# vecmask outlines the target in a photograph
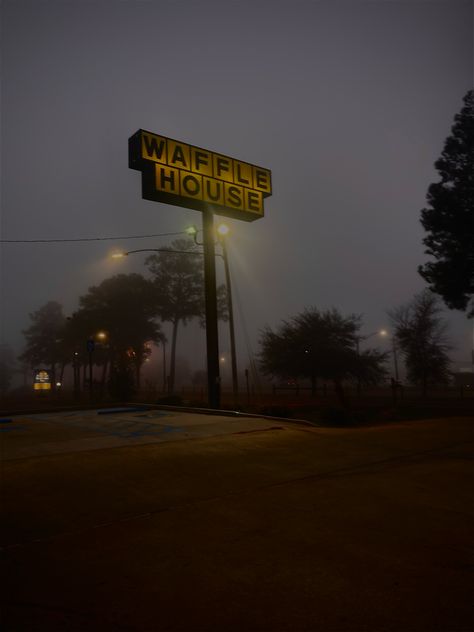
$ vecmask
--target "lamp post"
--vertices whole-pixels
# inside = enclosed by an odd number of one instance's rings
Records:
[[[399,378],[398,355],[398,350],[396,345],[396,341],[395,337],[386,330],[382,329],[379,334],[385,337],[391,337],[391,343],[393,359],[395,379],[398,384]]]
[[[357,356],[360,357],[360,340],[366,340],[374,336],[379,335],[383,337],[387,336],[387,332],[385,329],[381,329],[364,336],[356,336],[356,346]],[[361,390],[361,381],[359,375],[357,383],[357,392],[360,397]]]
[[[214,215],[211,209],[202,212],[204,263],[205,299],[206,331],[208,394],[209,404],[211,408],[220,408],[220,402],[221,390],[219,368],[218,337],[218,322],[217,303],[215,257]]]
[[[359,356],[360,352],[360,341],[362,340],[366,340],[374,336],[379,335],[383,337],[387,336],[388,332],[384,329],[380,329],[367,335],[361,336],[357,336],[356,339],[357,353]]]
[[[229,321],[229,328],[231,353],[232,379],[234,403],[235,405],[238,401],[238,377],[236,356],[235,335],[232,297],[231,280],[228,256],[227,250],[226,237],[229,231],[228,225],[220,224],[217,229],[219,242],[221,246],[225,272],[226,286],[227,305]]]
[[[91,401],[93,398],[93,352],[95,351],[97,342],[104,343],[107,338],[107,333],[102,330],[95,333],[89,337],[86,344],[88,353],[89,377],[89,394]]]
[[[223,258],[226,284],[226,289],[227,307],[229,319],[229,330],[231,353],[232,387],[233,392],[234,404],[238,402],[238,376],[236,355],[235,332],[233,311],[232,290],[231,279],[228,254],[227,249],[226,237],[230,229],[226,224],[220,224],[217,228],[217,238],[222,250],[222,254],[216,253],[216,256],[220,256]],[[193,237],[196,244],[201,245],[197,240],[197,235],[198,231],[194,225],[188,228],[187,233]]]
[[[399,388],[400,390],[400,393],[403,397],[403,392],[400,388],[399,376],[398,359],[397,348],[395,336],[392,333],[391,338],[391,344],[393,359],[395,378],[391,377],[391,386],[392,390],[393,404],[395,405],[397,404]]]
[[[167,392],[167,385],[166,364],[166,340],[164,335],[163,334],[161,341],[162,346],[163,350],[163,393],[166,394]]]
[[[112,258],[118,258],[140,252],[164,252],[176,254],[182,254],[204,256],[205,303],[206,321],[207,362],[208,372],[208,399],[210,408],[220,408],[220,387],[217,320],[217,306],[215,264],[215,243],[214,236],[213,213],[203,213],[203,241],[204,251],[200,252],[162,248],[156,249],[138,249],[120,253],[113,253]],[[196,235],[197,229],[186,232]]]
[[[126,251],[116,252],[111,255],[112,258],[117,259],[121,259],[132,254],[147,252],[163,252],[173,254],[195,255],[202,256],[203,252],[198,252],[187,250],[179,250],[168,248],[145,248],[143,249],[137,249]],[[160,340],[163,350],[163,393],[167,394],[169,388],[167,376],[166,353],[166,339],[164,335],[161,335]]]
[[[78,360],[79,352],[75,351],[73,353],[73,359],[72,363],[73,369],[73,383],[74,395],[75,399],[79,399],[80,385],[80,368]]]
[[[89,396],[92,401],[93,398],[93,352],[95,348],[95,341],[91,336],[87,341],[88,360],[89,374]]]
[[[399,382],[399,374],[398,365],[397,348],[394,336],[393,338],[392,336],[392,348],[394,363],[395,378],[397,383]]]

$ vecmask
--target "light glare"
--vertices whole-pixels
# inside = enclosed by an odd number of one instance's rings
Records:
[[[230,230],[227,224],[220,224],[217,229],[217,231],[220,235],[224,236],[228,234]]]

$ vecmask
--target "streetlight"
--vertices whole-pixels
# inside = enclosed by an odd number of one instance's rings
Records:
[[[392,342],[392,349],[394,364],[395,377],[397,384],[399,380],[398,360],[396,341],[395,337],[393,335],[391,336]],[[385,337],[389,336],[389,332],[387,330],[383,329],[378,332],[381,336]]]
[[[208,378],[208,395],[210,408],[219,408],[221,391],[220,386],[218,339],[218,323],[216,283],[214,215],[211,208],[207,208],[202,214],[202,221],[203,245],[204,267],[205,301],[206,331],[207,368]],[[188,235],[193,236],[197,245],[197,229],[194,225],[187,229]]]
[[[398,358],[396,342],[395,336],[391,335],[391,336],[393,360],[394,364],[395,380],[398,385],[399,379]],[[389,335],[387,331],[385,335]]]
[[[203,255],[200,253],[193,251],[176,250],[167,248],[146,248],[144,249],[138,249],[127,251],[114,252],[111,257],[115,259],[122,259],[132,254],[144,252],[163,252],[177,254],[186,254]],[[164,335],[160,335],[160,340],[163,350],[163,393],[168,393],[167,367],[166,366],[166,339]]]
[[[146,252],[163,252],[173,254],[178,254],[203,256],[203,252],[199,252],[188,250],[179,250],[167,248],[146,248],[142,249],[137,249],[128,251],[116,252],[111,255],[112,258],[117,259],[121,259],[130,255],[131,254]],[[169,386],[167,378],[166,361],[166,340],[164,334],[160,339],[163,349],[163,392],[168,393]]]
[[[398,383],[399,380],[398,360],[397,353],[396,338],[392,335],[392,349],[394,362],[395,378]],[[387,330],[383,329],[379,332],[381,334],[380,335],[385,337],[389,336],[389,332]]]
[[[203,244],[199,244],[197,237],[198,229],[193,225],[186,230],[187,234],[193,237],[196,244],[205,246],[203,252],[168,249],[164,248],[154,249],[138,249],[125,252],[118,252],[111,254],[114,259],[122,258],[133,253],[146,252],[165,252],[175,254],[187,254],[204,256],[204,266],[207,356],[208,374],[208,394],[210,406],[214,408],[220,408],[220,387],[217,322],[217,309],[215,267],[215,239],[212,213],[203,213]],[[238,392],[237,369],[236,365],[235,342],[230,275],[224,237],[229,230],[227,226],[223,225],[218,228],[219,239],[222,249],[222,255],[224,262],[226,278],[232,362],[233,386],[234,397],[237,398]]]
[[[358,337],[357,342],[357,348],[359,353],[359,340],[366,339],[378,334],[383,337],[391,337],[392,346],[392,350],[394,365],[395,378],[398,383],[399,379],[398,358],[397,349],[395,337],[389,333],[386,329],[382,329],[366,336]]]
[[[185,250],[178,250],[166,248],[147,248],[145,249],[138,249],[127,251],[122,251],[116,252],[111,255],[112,258],[119,259],[123,258],[131,254],[143,252],[164,252],[174,254],[187,254],[194,255],[203,256],[202,252],[191,251]]]
[[[233,309],[230,271],[227,251],[226,236],[229,232],[229,227],[225,224],[220,224],[217,229],[218,239],[222,249],[222,253],[224,264],[226,283],[227,306],[228,310],[231,353],[232,379],[233,389],[234,404],[236,404],[238,399],[238,379],[236,355],[235,336]]]
[[[227,249],[226,237],[231,230],[227,224],[222,223],[218,225],[216,232],[218,242],[221,246],[222,250],[222,255],[216,254],[216,256],[222,256],[224,264],[226,287],[227,307],[229,319],[229,328],[231,352],[231,357],[232,379],[234,403],[237,403],[238,397],[238,377],[236,356],[235,333],[233,310],[232,293],[230,270]],[[196,244],[201,245],[197,239],[198,229],[194,226],[190,226],[185,230],[189,235],[193,237]]]
[[[90,398],[93,399],[93,353],[96,349],[96,343],[103,344],[107,341],[108,337],[108,333],[103,330],[99,330],[92,334],[87,341],[87,346],[89,365],[89,390]]]
[[[356,336],[356,346],[357,356],[360,356],[360,340],[366,340],[374,336],[379,335],[383,337],[387,336],[387,332],[385,329],[381,329],[366,335],[362,336]],[[359,375],[357,383],[357,393],[360,397],[361,389],[361,381]]]
[[[357,336],[356,339],[357,353],[359,356],[360,352],[360,341],[362,340],[366,340],[374,336],[378,335],[384,337],[388,335],[388,333],[385,329],[381,329],[367,335],[361,336]]]

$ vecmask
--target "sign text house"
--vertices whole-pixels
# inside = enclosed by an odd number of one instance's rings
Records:
[[[264,217],[264,198],[271,195],[271,172],[267,169],[260,167],[191,145],[142,130],[138,130],[129,140],[129,167],[142,172],[142,195],[145,199],[177,205],[202,211],[209,209],[219,215],[250,221]]]

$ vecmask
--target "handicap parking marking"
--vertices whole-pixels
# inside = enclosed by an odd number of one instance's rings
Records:
[[[184,428],[168,424],[163,424],[163,420],[176,417],[176,414],[162,411],[156,411],[144,412],[140,410],[137,415],[132,409],[129,414],[118,410],[116,414],[111,412],[106,415],[99,415],[99,410],[92,410],[32,415],[28,420],[33,422],[38,421],[70,428],[73,427],[83,431],[95,433],[120,439],[131,439],[162,436],[181,432]]]
[[[2,459],[9,460],[73,452],[78,452],[166,442],[189,438],[186,425],[182,423],[179,415],[166,413],[138,418],[131,415],[98,416],[94,411],[80,411],[73,413],[69,412],[31,415],[20,418],[23,425],[15,425],[14,429],[11,424],[1,430],[9,430],[11,434],[3,434],[1,443]],[[14,437],[22,438],[20,442],[13,441]],[[18,429],[17,434],[11,432]],[[68,431],[65,435],[64,430]]]
[[[119,435],[125,438],[129,437],[131,438],[149,436],[157,436],[172,433],[180,432],[182,429],[178,427],[174,426],[145,426],[144,428],[130,432],[125,435]],[[151,427],[153,431],[149,431]]]
[[[158,411],[121,413],[102,415],[98,415],[96,410],[87,410],[59,413],[28,415],[17,419],[23,425],[17,426],[19,433],[2,434],[2,459],[9,460],[68,453],[136,446],[148,444],[164,444],[168,442],[183,441],[227,435],[243,432],[267,430],[271,424],[263,419],[230,418],[226,416],[212,416],[204,414],[175,411]],[[6,424],[8,430],[14,424]]]
[[[25,431],[27,428],[25,426],[19,425],[13,425],[15,426],[1,427],[0,428],[0,433],[12,432],[19,431]]]

